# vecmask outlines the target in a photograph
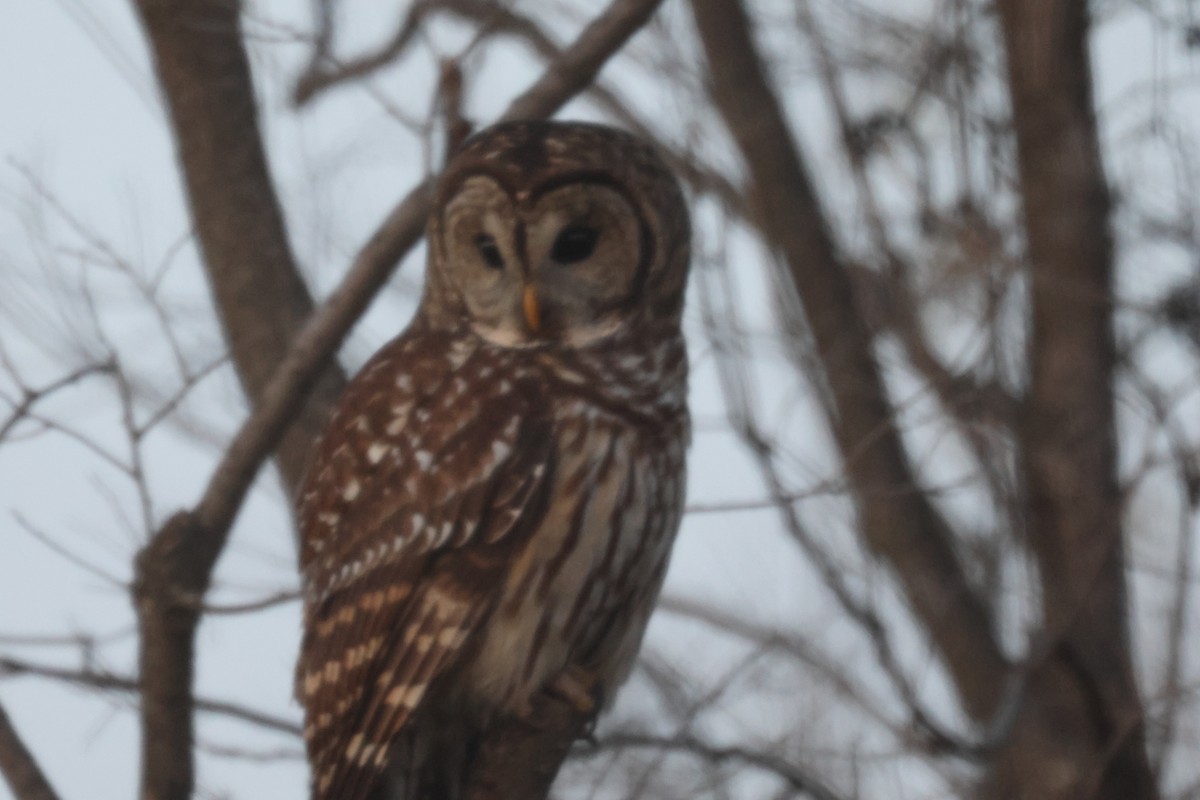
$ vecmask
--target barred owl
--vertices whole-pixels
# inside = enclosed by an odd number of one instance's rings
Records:
[[[678,184],[650,147],[626,133],[593,124],[522,122],[497,125],[468,140],[440,179],[428,228],[427,286],[410,328],[380,350],[348,387],[323,435],[299,500],[306,619],[296,690],[306,710],[305,732],[316,800],[361,800],[386,787],[389,797],[454,798],[480,736],[502,715],[525,715],[535,694],[557,687],[567,696],[609,698],[628,675],[663,578],[682,510],[689,421],[686,406],[687,359],[680,324],[689,259],[689,219]]]

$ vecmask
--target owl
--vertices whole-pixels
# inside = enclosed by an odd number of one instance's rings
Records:
[[[678,183],[649,145],[622,131],[584,123],[514,122],[489,128],[465,142],[440,179],[428,228],[428,262],[424,294],[410,327],[376,354],[349,385],[320,441],[299,499],[305,632],[297,673],[315,800],[361,800],[366,797],[455,798],[479,740],[498,719],[530,713],[532,697],[547,690],[575,700],[610,698],[629,673],[664,576],[683,506],[689,419],[686,404],[687,359],[680,323],[689,263],[690,222]]]

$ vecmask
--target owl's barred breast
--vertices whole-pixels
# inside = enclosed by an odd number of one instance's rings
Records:
[[[607,700],[627,677],[663,578],[682,509],[689,424],[684,403],[687,367],[683,341],[673,336],[644,349],[620,338],[591,352],[513,351],[474,338],[424,337],[398,340],[367,367],[353,389],[363,402],[350,405],[325,444],[326,457],[301,508],[306,532],[306,575],[311,609],[355,586],[386,582],[388,573],[442,548],[465,544],[477,515],[491,516],[494,538],[516,525],[516,539],[505,536],[498,546],[509,549],[495,584],[464,587],[490,598],[486,619],[465,649],[458,695],[479,712],[522,711],[529,698],[569,665],[584,667],[597,678]],[[533,433],[549,441],[549,452],[505,479],[513,485],[493,492],[488,510],[464,503],[479,487],[493,482],[502,464],[523,462],[540,445],[528,439]],[[434,424],[429,409],[462,414],[455,425]],[[530,504],[528,484],[547,482],[542,502]]]
[[[644,431],[581,399],[569,399],[558,408],[556,467],[549,509],[509,571],[480,646],[468,671],[468,688],[484,706],[520,713],[531,697],[570,665],[582,667],[597,679],[607,702],[628,676],[664,575],[683,503],[684,431],[652,444]]]

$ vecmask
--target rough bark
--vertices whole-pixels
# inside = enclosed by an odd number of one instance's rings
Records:
[[[1005,42],[1031,278],[1032,329],[1029,349],[1030,383],[1019,436],[1028,498],[1029,545],[1041,570],[1043,626],[1051,638],[1048,656],[1034,669],[1032,698],[1024,706],[993,778],[992,797],[1080,798],[1138,800],[1159,796],[1145,751],[1143,714],[1131,663],[1121,504],[1118,487],[1114,409],[1115,351],[1112,324],[1112,250],[1109,194],[1097,136],[1088,52],[1088,13],[1086,0],[1004,0],[998,4]]]
[[[755,47],[746,15],[738,3],[725,0],[693,0],[692,7],[709,65],[711,94],[747,166],[759,228],[781,255],[785,280],[795,286],[837,411],[829,418],[859,514],[860,528],[869,548],[892,567],[914,610],[927,629],[972,716],[985,720],[998,709],[1009,668],[994,638],[988,610],[971,587],[953,550],[952,531],[928,498],[917,490],[873,351],[871,337],[861,317],[847,266],[840,260],[813,187]]]

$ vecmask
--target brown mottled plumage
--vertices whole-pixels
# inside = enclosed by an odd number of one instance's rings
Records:
[[[470,139],[442,177],[430,226],[426,293],[411,327],[381,350],[352,382],[322,438],[300,498],[306,629],[297,675],[316,800],[361,800],[379,789],[401,798],[454,798],[478,736],[498,714],[525,714],[531,696],[568,675],[586,675],[610,698],[629,672],[664,574],[683,506],[687,367],[680,318],[688,266],[689,218],[676,182],[649,147],[627,134],[594,124],[529,122],[498,125]]]

